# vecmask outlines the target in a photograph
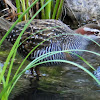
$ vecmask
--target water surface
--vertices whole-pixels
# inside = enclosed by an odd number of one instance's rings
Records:
[[[86,73],[80,69],[72,65],[68,64],[64,65],[66,66],[58,67],[53,67],[55,68],[49,67],[41,67],[41,72],[42,78],[41,76],[40,81],[36,81],[35,79],[31,79],[29,76],[31,75],[28,72],[23,75],[22,76],[18,81],[16,85],[10,95],[9,100],[100,100],[100,86],[98,86],[96,82]],[[0,49],[0,63],[2,67],[4,67],[3,66],[11,48],[11,46],[7,41],[7,43],[5,42]],[[86,53],[84,53],[83,57],[92,65],[96,68],[99,66],[100,66],[100,57],[92,54]],[[13,71],[12,69],[11,77],[13,76],[19,65],[22,61],[23,59],[18,53],[14,62]],[[100,53],[100,48],[97,46],[93,44],[90,47],[89,45],[89,49]],[[93,72],[83,61],[79,60],[77,60],[77,63],[87,68]],[[29,63],[27,60],[24,66],[24,67]],[[1,85],[0,87],[0,92],[1,90]],[[21,71],[23,69],[22,67]]]

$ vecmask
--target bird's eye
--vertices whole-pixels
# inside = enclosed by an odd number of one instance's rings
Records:
[[[97,32],[93,33],[97,36],[99,33],[100,32]]]

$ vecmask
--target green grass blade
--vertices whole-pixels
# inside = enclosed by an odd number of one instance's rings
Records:
[[[0,41],[0,47],[1,45],[8,35],[15,26],[26,13],[35,5],[38,0],[35,0],[31,5],[30,7],[26,9],[24,13],[22,14],[21,15],[16,21],[15,23],[14,21],[14,24],[12,26],[5,35]]]
[[[83,51],[92,53],[97,55],[100,56],[100,54],[95,52],[84,50],[78,50],[74,49],[76,50],[67,50],[67,51],[71,52],[69,51],[81,51],[82,52]],[[29,54],[25,59],[27,59],[28,56],[37,48],[40,44],[44,42],[45,41],[42,42],[35,47]],[[84,60],[85,64],[86,62],[88,66],[89,65],[93,70],[95,70],[90,64],[85,61],[87,60]],[[66,50],[64,51],[65,53],[66,51]],[[63,35],[65,35],[64,33]],[[82,57],[81,59],[83,59]],[[61,35],[62,35],[62,34],[61,33]],[[59,35],[58,34],[58,36],[59,36]],[[57,37],[57,36],[56,35],[56,37]],[[53,38],[53,37],[52,36],[52,38]],[[50,38],[49,37],[49,39],[50,39]],[[40,59],[40,58],[39,57],[39,59]]]
[[[45,12],[44,7],[41,12],[41,18],[44,19],[45,19]],[[41,8],[44,4],[44,0],[40,0]]]
[[[75,66],[76,66],[84,71],[92,77],[98,84],[99,85],[100,85],[100,81],[88,70],[82,66],[74,62],[65,60],[47,60],[49,61],[45,61],[35,64],[35,66],[41,64],[49,62],[62,62],[71,64]]]
[[[11,72],[13,65],[15,57],[17,52],[17,48],[16,48],[13,55],[9,69],[6,80],[6,86],[8,83],[10,78]]]
[[[31,22],[42,9],[52,0],[50,0],[44,4],[45,5],[41,7],[34,15],[25,26],[24,28],[29,27],[28,26]],[[20,65],[16,73],[15,72],[15,77],[17,75],[21,67],[27,59],[30,54],[33,52],[31,51],[25,58],[21,64]],[[21,33],[20,34],[25,31],[23,30],[25,29],[23,29]],[[33,50],[38,47],[36,46]]]
[[[58,9],[56,19],[59,19],[61,14],[63,3],[64,0],[60,0],[59,8]]]
[[[28,2],[29,4],[29,0],[26,0],[26,9],[29,7]],[[29,11],[25,14],[27,14],[27,20],[29,20]]]
[[[45,17],[46,19],[50,19],[51,13],[51,0],[45,0],[47,3],[48,1],[50,2],[46,5],[45,10]]]
[[[55,19],[57,12],[57,11],[59,4],[60,0],[56,0],[56,2],[54,10],[52,15],[52,19]]]
[[[20,1],[21,0],[16,0],[16,1],[17,13],[21,13]],[[18,19],[20,16],[21,15],[18,15]],[[20,18],[19,23],[21,20]]]
[[[25,12],[26,8],[25,4],[25,0],[20,0],[21,2],[22,12]],[[23,20],[26,20],[26,13],[23,17]]]
[[[100,83],[93,74],[83,67],[81,66],[77,66],[79,65],[70,61],[62,60],[51,60],[38,63],[35,64],[35,60],[33,60],[20,74],[17,75],[19,76],[13,77],[16,78],[16,77],[19,78],[27,69],[31,69],[30,68],[35,66],[41,64],[49,62],[53,61],[52,62],[56,61],[61,62],[69,63],[79,67],[80,68],[86,72],[92,77],[95,79],[98,84],[100,84]],[[63,51],[57,51],[57,53],[61,52]],[[53,54],[54,53],[55,55],[55,52],[52,53]],[[42,60],[39,58],[38,58],[38,59]],[[51,52],[49,53],[51,54]],[[44,56],[43,54],[42,56]],[[50,55],[49,54],[49,56],[50,56]],[[46,57],[47,57],[47,56],[46,55]]]
[[[12,57],[13,54],[17,44],[19,44],[20,38],[24,32],[25,30],[24,28],[18,37],[11,50],[7,58],[2,71],[0,78],[0,84],[1,82],[1,81],[6,69],[11,57]],[[38,0],[37,0],[33,3],[32,4],[20,17],[13,25],[2,39],[0,42],[0,46],[4,40],[8,35],[10,31],[14,28],[14,26],[18,23],[19,19],[23,17],[23,15],[27,13],[28,10],[29,12],[29,8],[30,10],[32,6],[35,5]],[[25,27],[26,29],[28,25],[26,25]]]
[[[40,56],[34,60],[34,63],[40,62],[39,61],[44,59],[46,55],[46,57],[47,57],[52,55],[58,53],[64,52],[73,54],[77,56],[85,62],[91,69],[96,70],[93,66],[92,66],[82,57],[76,54],[71,52],[72,51],[76,51],[83,52],[83,51],[87,52],[98,55],[99,57],[100,55],[100,54],[97,53],[92,51],[84,50],[78,50],[74,49],[76,50],[64,50],[60,51],[50,52]]]

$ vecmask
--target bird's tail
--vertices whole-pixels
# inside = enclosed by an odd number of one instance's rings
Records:
[[[0,17],[0,29],[7,30],[5,31],[9,30],[9,28],[13,25],[11,23],[2,17]]]

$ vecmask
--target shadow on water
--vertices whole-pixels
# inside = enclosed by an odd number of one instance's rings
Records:
[[[67,64],[66,63],[65,67],[57,67],[53,68],[41,67],[41,72],[43,76],[40,79],[40,81],[35,81],[35,79],[31,79],[29,78],[29,74],[24,74],[18,81],[10,95],[9,100],[100,100],[100,86],[98,86],[96,82],[88,75],[80,69],[74,66]],[[97,55],[93,55],[86,53],[83,56],[87,61],[95,67],[98,68],[96,67],[100,66],[100,57],[95,56]],[[0,63],[2,66],[3,68],[3,65],[8,54],[11,47],[9,46],[8,48],[9,42],[6,48],[6,44],[5,46],[4,44],[0,50]],[[15,60],[12,73],[11,74],[12,78],[14,73],[15,72],[22,60],[22,56],[21,58],[18,54],[17,57]],[[92,50],[96,49],[97,50],[95,51],[100,53],[100,50],[95,46],[90,46],[93,47],[88,49]],[[76,61],[83,66],[87,67],[87,65],[81,61]],[[28,61],[24,64],[26,65],[29,63]],[[1,92],[1,87],[0,90]]]
[[[61,91],[57,91],[57,86],[53,85],[54,84],[49,84],[49,85],[45,87],[45,82],[43,86],[43,83],[41,87],[41,85],[39,85],[39,83],[35,81],[35,83],[34,81],[31,85],[30,83],[30,88],[26,89],[25,91],[20,93],[20,94],[13,99],[11,100],[66,100],[64,99],[70,100],[74,100],[76,98],[78,100],[82,99],[81,98],[81,96],[76,95],[71,93],[70,95],[70,93],[66,95],[68,96],[66,97],[62,96],[59,92]]]

